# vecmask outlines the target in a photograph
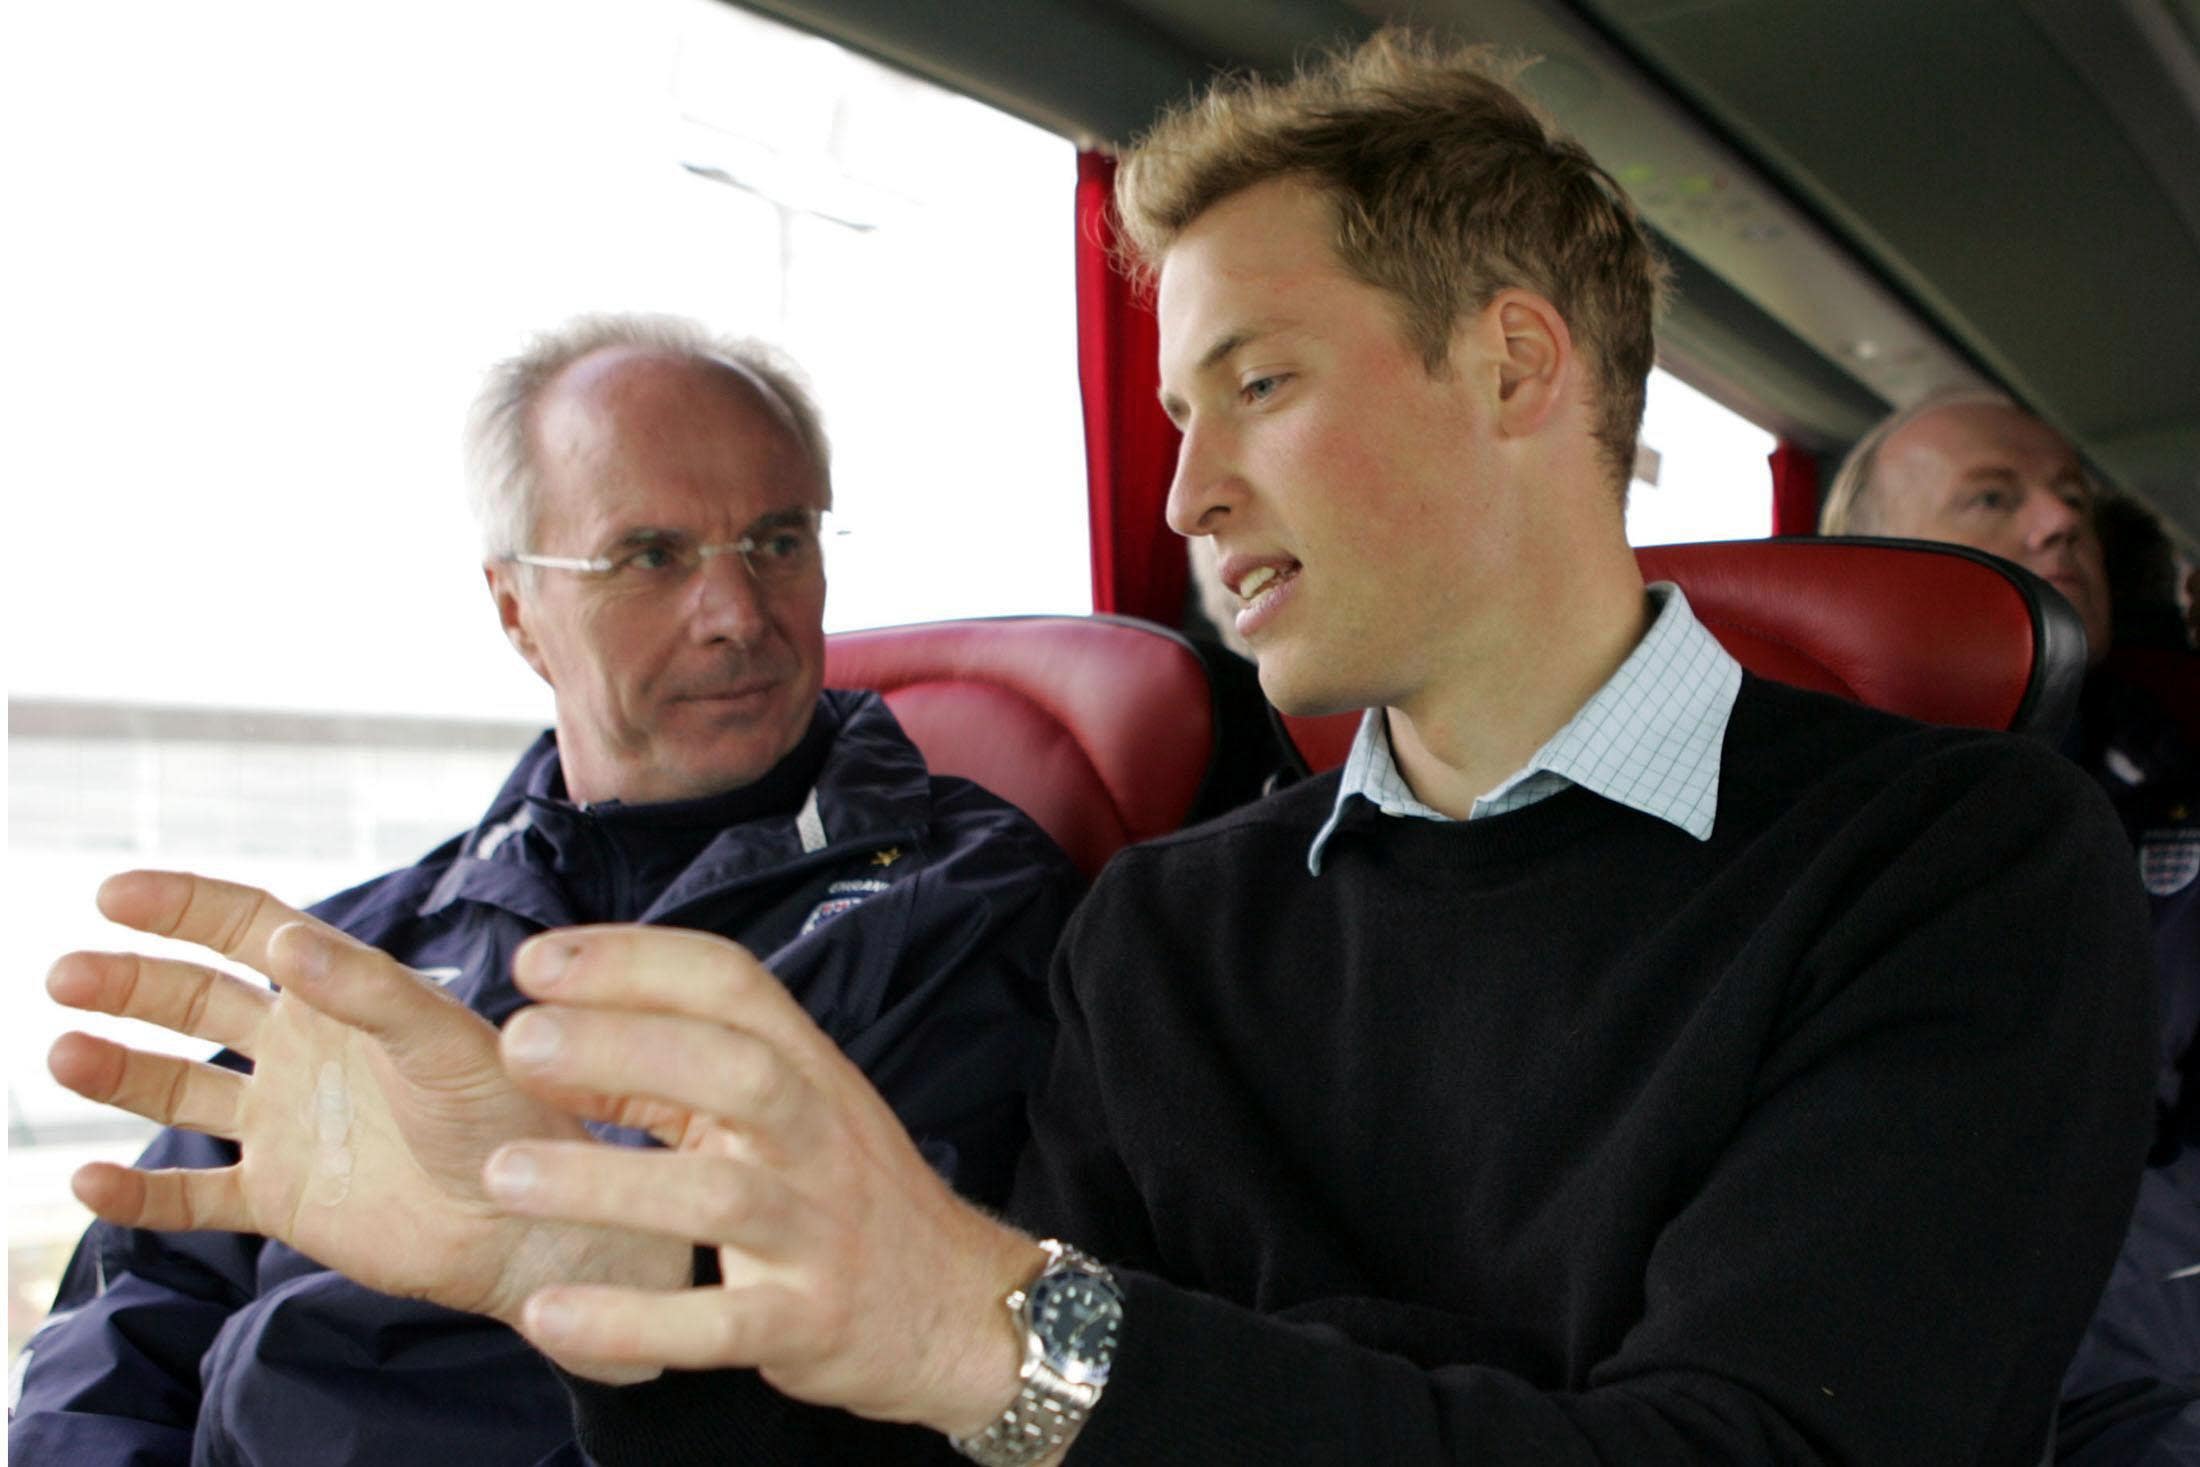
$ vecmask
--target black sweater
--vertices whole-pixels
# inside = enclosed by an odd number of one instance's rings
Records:
[[[2040,1456],[2059,1377],[2117,1248],[2147,1138],[2151,984],[2145,911],[2114,816],[2084,778],[2048,750],[2006,737],[1929,729],[1750,678],[1729,723],[1715,834],[1708,842],[1576,788],[1517,813],[1458,825],[1385,818],[1357,806],[1311,878],[1305,851],[1335,797],[1334,775],[1116,859],[1072,924],[1055,966],[1063,1030],[1012,1213],[1121,1267],[1130,1297],[1117,1371],[1071,1462],[1249,1462],[2032,1464]],[[580,1394],[585,1442],[607,1460],[876,1460],[892,1435],[776,1402],[750,1377],[727,1373]]]

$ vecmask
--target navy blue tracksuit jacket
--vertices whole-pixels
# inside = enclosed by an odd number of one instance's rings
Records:
[[[2143,694],[2098,673],[2087,684],[2080,720],[2064,749],[2092,773],[2115,805],[2137,850],[2139,871],[2151,904],[2160,992],[2157,1134],[2126,1239],[2099,1305],[2065,1378],[2056,1460],[2068,1467],[2185,1467],[2200,1463],[2200,754],[2187,745],[2162,709]]]
[[[321,903],[316,914],[427,973],[498,1025],[526,1002],[508,979],[512,950],[534,931],[589,921],[639,921],[706,930],[735,938],[760,956],[882,1091],[932,1162],[967,1196],[998,1202],[1023,1139],[1025,1097],[1044,1072],[1052,1032],[1043,979],[1053,943],[1080,886],[1065,856],[1017,810],[965,780],[933,777],[875,694],[826,691],[805,741],[758,784],[708,799],[635,807],[567,803],[555,743],[547,733],[521,760],[479,825],[418,862]],[[48,1323],[32,1339],[9,1435],[12,1459],[23,1464],[515,1464],[577,1463],[568,1398],[551,1369],[516,1336],[494,1322],[368,1291],[281,1244],[225,1233],[159,1233],[94,1225],[75,1253]],[[146,1166],[223,1166],[235,1157],[232,1145],[170,1129],[144,1154]]]

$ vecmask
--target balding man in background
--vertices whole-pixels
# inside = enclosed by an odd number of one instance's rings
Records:
[[[932,1165],[968,1197],[999,1200],[1024,1137],[1024,1094],[1043,1072],[1053,1032],[1042,981],[1046,960],[1079,886],[1066,858],[1020,813],[964,780],[933,777],[877,695],[824,690],[822,518],[831,505],[828,448],[814,408],[790,368],[759,343],[718,339],[670,317],[594,317],[570,323],[489,374],[470,433],[488,586],[508,640],[555,693],[555,725],[525,753],[477,826],[419,861],[320,904],[316,916],[442,983],[460,1039],[523,1008],[511,955],[533,932],[591,922],[658,923],[730,936],[754,952],[879,1088]],[[98,1223],[77,1250],[47,1324],[31,1339],[9,1443],[18,1462],[465,1464],[580,1462],[567,1396],[540,1355],[494,1320],[368,1290],[315,1261],[336,1254],[233,1231],[163,1231]],[[325,1076],[315,1099],[321,1143],[343,1153],[345,1191],[373,1197],[382,1229],[489,1315],[509,1262],[543,1250],[479,1205],[479,1161],[350,1174],[351,1127],[366,1128],[365,1077]],[[267,972],[266,929],[210,916],[220,909],[282,914],[280,903],[216,883],[142,873],[107,883],[100,906],[124,924],[207,939],[193,922],[222,927],[231,957]],[[92,1002],[133,981],[131,960],[80,954],[55,967],[55,995]],[[233,1142],[170,1128],[145,1153],[147,1168],[222,1168],[238,1160]],[[467,1093],[461,1125],[486,1150],[513,1135],[511,1110]],[[207,1036],[269,1061],[244,1021]],[[98,1057],[64,1041],[58,1062],[97,1077]],[[475,1223],[441,1232],[426,1222],[440,1204]],[[255,1213],[253,1234],[282,1231]]]
[[[2110,601],[2101,545],[2090,520],[2095,487],[2082,461],[2065,438],[2002,394],[1967,389],[1935,394],[1879,423],[1848,455],[1828,492],[1819,518],[1821,534],[1916,538],[1965,545],[2016,562],[2055,585],[2081,615],[2093,661],[2105,656],[2111,641]]]
[[[2136,1467],[2200,1462],[2200,1207],[2200,1084],[2196,1084],[2195,1032],[2200,1029],[2200,767],[2160,708],[2103,667],[2114,639],[2111,581],[2096,513],[2105,497],[2067,438],[2002,394],[1966,389],[1935,394],[1883,421],[1852,450],[1829,489],[1821,514],[1821,533],[1902,537],[1960,544],[2013,561],[2045,579],[2070,601],[2084,623],[2091,665],[2078,720],[2063,746],[2108,792],[2139,852],[2139,868],[2152,905],[2162,996],[2157,1134],[2127,1242],[2065,1383],[2058,1461],[2090,1467]]]

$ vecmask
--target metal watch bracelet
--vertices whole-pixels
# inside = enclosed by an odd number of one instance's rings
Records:
[[[979,1434],[949,1440],[960,1454],[983,1467],[1027,1467],[1066,1447],[1080,1430],[1106,1383],[1122,1314],[1121,1294],[1105,1266],[1054,1239],[1040,1243],[1050,1259],[1031,1283],[1009,1293],[1003,1301],[1025,1343],[1019,1392],[999,1417]],[[1057,1370],[1054,1361],[1064,1362],[1076,1379]]]

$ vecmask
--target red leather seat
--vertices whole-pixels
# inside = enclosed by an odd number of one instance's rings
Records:
[[[2074,713],[2086,662],[2083,628],[2073,608],[2046,583],[2008,562],[1960,547],[1916,541],[1826,537],[1651,546],[1636,553],[1646,581],[1672,580],[1683,588],[1696,615],[1744,667],[1766,678],[1833,694],[1928,722],[2012,730],[2057,739]],[[1290,741],[1312,772],[1343,763],[1360,716],[1351,712],[1316,718],[1281,717]]]
[[[1216,735],[1210,686],[1198,657],[1180,636],[1149,623],[1111,616],[1031,616],[937,622],[833,634],[827,639],[826,684],[879,691],[934,772],[967,777],[1020,807],[1054,838],[1089,877],[1122,845],[1171,831],[1186,822],[1214,756]]]

